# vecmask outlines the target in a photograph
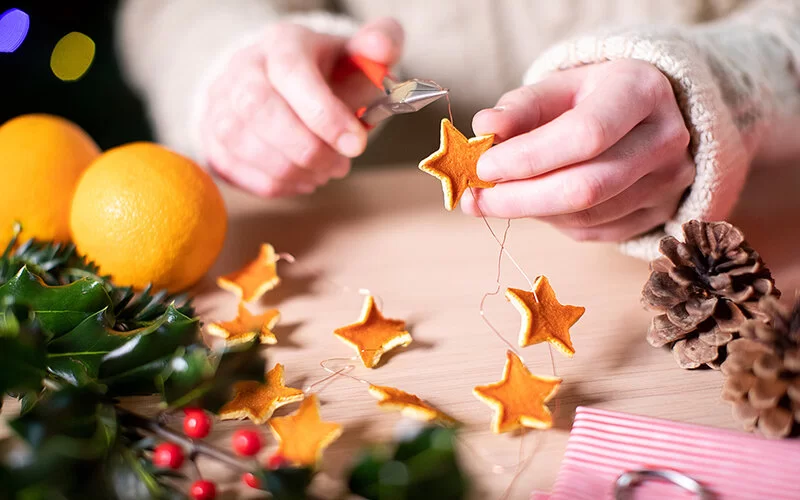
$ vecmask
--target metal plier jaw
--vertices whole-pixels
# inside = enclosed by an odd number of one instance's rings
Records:
[[[337,67],[336,72],[339,78],[356,71],[361,71],[384,95],[357,111],[356,116],[369,128],[394,115],[410,113],[418,111],[448,94],[448,90],[430,80],[414,79],[398,81],[390,74],[386,65],[371,60],[357,55],[344,57]]]

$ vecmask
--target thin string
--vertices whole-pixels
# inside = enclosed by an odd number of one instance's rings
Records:
[[[523,358],[512,343],[505,338],[502,334],[491,322],[486,315],[485,310],[485,302],[488,297],[498,295],[502,286],[501,281],[502,257],[503,253],[500,252],[497,260],[496,287],[493,291],[485,293],[481,299],[479,307],[479,313],[483,321],[492,332],[513,352],[522,360]],[[504,247],[510,227],[510,219],[509,219],[503,234],[502,242],[500,242],[501,247]]]

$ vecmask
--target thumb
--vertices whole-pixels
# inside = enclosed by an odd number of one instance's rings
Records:
[[[394,18],[379,18],[365,24],[347,43],[347,51],[352,54],[358,54],[375,61],[390,66],[394,65],[401,57],[404,40],[404,31],[401,25]]]

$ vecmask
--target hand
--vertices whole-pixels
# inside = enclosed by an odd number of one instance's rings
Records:
[[[328,81],[335,65],[345,53],[357,54],[390,65],[398,59],[402,50],[403,30],[395,20],[381,19],[366,25],[350,39],[320,34],[295,24],[277,24],[256,44],[240,51],[233,56],[220,77],[210,86],[206,108],[201,119],[201,133],[209,164],[225,179],[245,189],[265,197],[287,196],[311,192],[331,179],[344,177],[350,169],[350,159],[362,153],[366,145],[367,131],[354,114],[356,104],[342,95],[368,95],[376,91],[363,76],[356,82],[351,78],[338,89]]]
[[[478,207],[487,216],[510,218],[533,217],[549,223],[576,240],[622,241],[643,233],[665,222],[674,214],[684,192],[693,181],[695,169],[688,147],[690,137],[668,79],[654,66],[638,60],[618,60],[559,72],[536,84],[519,88],[502,96],[497,108],[481,111],[474,117],[473,126],[476,135],[495,133],[497,144],[480,158],[476,172],[482,180],[499,182],[495,188],[475,191],[477,202],[468,191],[462,199],[462,208],[468,213],[478,215]]]

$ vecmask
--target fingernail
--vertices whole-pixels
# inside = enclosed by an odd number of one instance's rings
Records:
[[[492,108],[491,109],[495,111],[504,111],[508,108],[507,107],[502,105],[499,105]]]
[[[346,132],[337,139],[336,146],[337,150],[342,154],[348,157],[355,157],[361,154],[363,150],[362,142],[359,136],[351,132]]]

